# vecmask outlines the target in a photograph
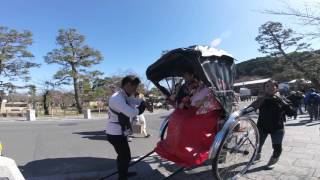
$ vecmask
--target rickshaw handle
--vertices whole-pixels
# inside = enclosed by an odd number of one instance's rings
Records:
[[[155,150],[152,150],[152,151],[141,157],[137,160],[136,161],[132,161],[129,165],[129,167],[130,167],[146,158],[147,157],[155,152]],[[114,174],[118,174],[118,170],[115,171],[105,176],[98,179],[99,180],[104,180],[110,177],[116,175]]]

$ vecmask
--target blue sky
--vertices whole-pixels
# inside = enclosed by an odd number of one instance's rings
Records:
[[[265,9],[279,9],[284,5],[276,0],[220,0],[115,0],[30,0],[2,0],[0,8],[0,25],[19,30],[27,29],[33,32],[34,43],[29,49],[35,56],[34,61],[42,64],[41,68],[31,70],[32,82],[36,83],[51,79],[58,66],[45,64],[43,58],[48,52],[57,47],[55,43],[55,39],[59,28],[76,28],[78,32],[86,36],[86,43],[103,54],[105,60],[99,65],[94,67],[107,75],[111,75],[128,70],[133,71],[143,76],[147,67],[160,57],[161,51],[198,44],[205,45],[213,44],[218,48],[225,50],[234,56],[239,62],[262,55],[257,51],[258,45],[254,40],[258,32],[258,27],[267,21],[280,21],[287,27],[293,27],[301,31],[292,18],[273,16],[258,12]],[[303,7],[299,0],[291,0],[292,6]],[[314,48],[319,48],[319,42],[314,42]]]

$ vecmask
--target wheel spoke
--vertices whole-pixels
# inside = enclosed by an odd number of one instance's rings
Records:
[[[248,139],[253,148],[255,149],[256,147],[248,137]]]

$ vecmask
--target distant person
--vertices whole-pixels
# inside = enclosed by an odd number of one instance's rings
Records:
[[[284,127],[284,123],[286,120],[286,115],[291,116],[294,114],[294,110],[287,100],[277,95],[278,87],[278,83],[273,80],[268,80],[264,85],[264,91],[265,91],[264,95],[260,97],[249,106],[256,108],[254,109],[259,109],[259,115],[258,119],[257,126],[259,130],[260,138],[260,145],[258,149],[258,154],[256,160],[259,160],[261,157],[261,153],[263,145],[269,133],[271,136],[273,151],[273,153],[267,165],[267,166],[271,166],[278,162],[279,159],[282,152],[282,142],[285,134]]]
[[[315,89],[311,88],[304,99],[305,104],[307,107],[308,112],[310,116],[310,122],[312,122],[314,120],[318,120],[319,116],[319,109],[320,99],[320,95],[315,92]]]
[[[300,101],[298,109],[300,114],[304,114],[304,111],[302,109],[302,105],[304,104],[304,100],[305,96],[304,95],[301,91],[297,91],[297,96],[299,97]]]
[[[151,136],[148,132],[147,134],[146,125],[147,127],[146,122],[146,120],[144,115],[143,113],[141,114],[136,117],[137,121],[137,125],[138,124],[140,123],[142,127],[142,133],[145,138],[149,138]],[[141,100],[145,101],[145,99],[143,95],[144,94],[136,93],[135,96],[137,99],[141,99]]]
[[[133,96],[136,92],[137,89],[140,82],[139,78],[134,76],[129,75],[123,78],[121,82],[121,88],[112,95],[109,99],[109,118],[107,122],[106,132],[108,141],[112,144],[117,154],[117,167],[119,175],[117,180],[127,180],[128,176],[133,176],[137,174],[136,172],[128,172],[129,163],[131,159],[131,155],[130,148],[128,143],[127,136],[131,134],[130,123],[130,118],[134,117],[143,113],[147,105],[144,101],[135,99]]]
[[[301,97],[296,93],[298,92],[292,91],[289,93],[291,95],[287,96],[287,99],[290,100],[293,106],[294,110],[294,114],[293,116],[295,120],[297,117],[297,115],[298,109],[301,103]]]

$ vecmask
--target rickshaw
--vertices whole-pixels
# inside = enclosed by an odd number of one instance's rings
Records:
[[[181,167],[175,172],[166,178],[167,179],[186,169],[209,164],[212,168],[213,179],[221,180],[228,179],[236,179],[246,172],[254,161],[256,157],[259,144],[259,134],[255,122],[247,115],[254,110],[251,106],[237,111],[232,110],[235,98],[233,87],[235,72],[234,58],[224,51],[205,46],[193,46],[186,48],[179,48],[166,52],[154,63],[148,67],[146,73],[147,77],[165,96],[169,97],[174,93],[177,82],[181,82],[183,75],[185,71],[184,67],[192,67],[194,71],[195,76],[205,84],[221,106],[220,117],[217,121],[209,121],[214,117],[207,116],[198,121],[192,121],[199,123],[204,123],[204,126],[195,126],[184,135],[187,140],[183,140],[184,134],[174,141],[178,141],[182,140],[189,144],[189,141],[196,141],[196,145],[200,143],[200,147],[192,147],[201,149],[200,153],[196,150],[190,150],[192,156],[196,157],[186,166],[180,160],[186,156],[179,156],[179,152],[175,149],[171,150],[175,157],[170,159],[169,156],[162,156],[167,153],[158,153],[157,148],[161,147],[161,152],[166,151],[170,151],[171,146],[167,145],[169,143],[164,143],[171,134],[175,133],[175,130],[179,131],[180,125],[185,127],[184,122],[188,122],[189,115],[183,116],[186,111],[182,110],[175,110],[166,118],[162,122],[159,135],[160,140],[156,148],[151,152],[131,164],[132,165],[140,161],[156,151],[162,158],[169,160]],[[195,139],[187,135],[193,131],[198,133],[202,127],[210,127],[212,122],[217,124],[212,126],[210,140],[206,139],[207,143],[203,146],[201,142],[204,138]],[[173,123],[177,120],[177,116],[181,124]],[[197,119],[197,114],[191,117]]]

